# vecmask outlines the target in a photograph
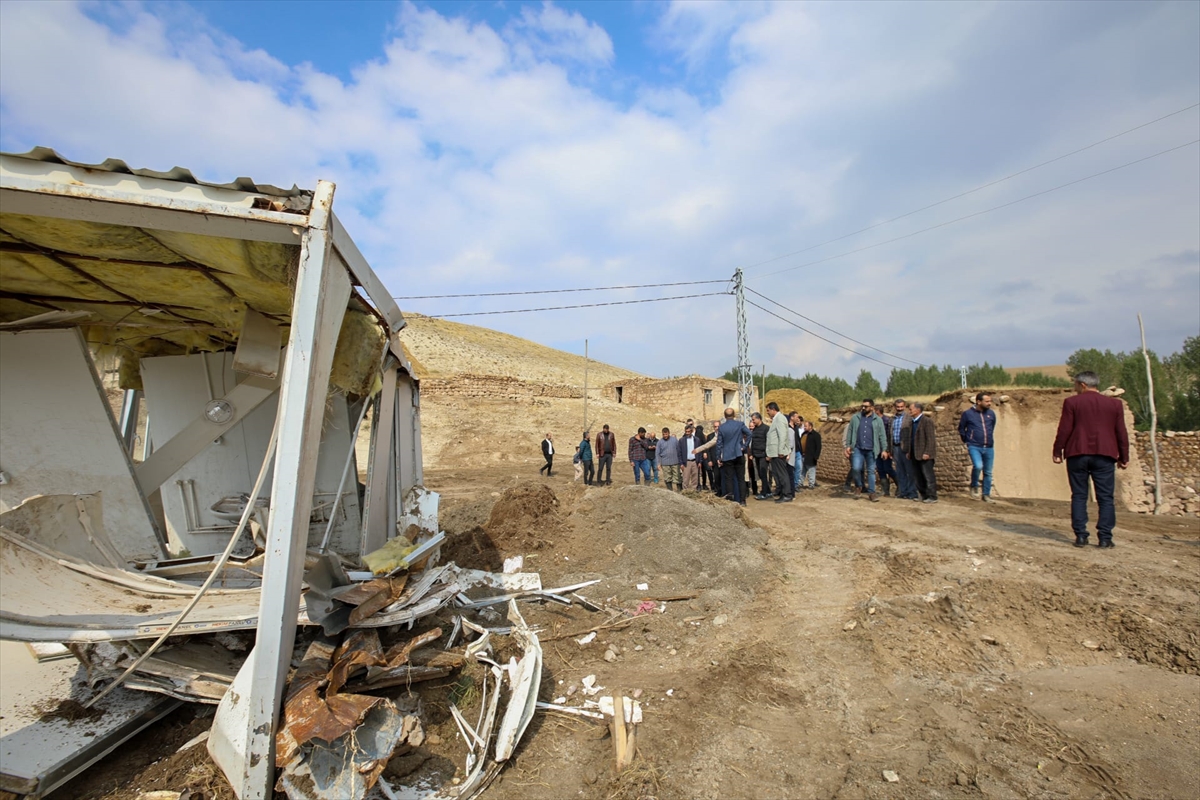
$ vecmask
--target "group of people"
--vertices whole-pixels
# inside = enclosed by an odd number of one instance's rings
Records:
[[[709,432],[689,418],[678,437],[665,426],[659,436],[641,427],[626,443],[635,485],[664,483],[670,491],[707,490],[745,506],[748,497],[780,503],[792,502],[800,489],[817,489],[817,466],[822,454],[822,437],[811,421],[794,411],[784,414],[773,401],[766,406],[766,420],[757,412],[744,424],[729,407]],[[891,494],[894,483],[896,498],[931,503],[938,502],[936,473],[937,431],[922,402],[891,401],[890,414],[868,397],[844,428],[842,446],[850,467],[842,490],[875,502]],[[1095,373],[1085,372],[1075,377],[1076,396],[1065,401],[1052,456],[1056,464],[1066,460],[1072,493],[1072,523],[1078,547],[1087,545],[1087,485],[1092,481],[1099,506],[1099,546],[1112,547],[1114,469],[1128,464],[1128,440],[1120,401],[1099,395]],[[971,459],[970,495],[985,502],[992,502],[996,417],[990,392],[980,392],[959,418],[957,432]],[[611,485],[612,462],[617,451],[617,438],[606,423],[594,438],[585,430],[574,455],[575,477],[589,485]],[[552,435],[548,432],[541,446],[546,462],[541,471],[551,475],[554,451]]]

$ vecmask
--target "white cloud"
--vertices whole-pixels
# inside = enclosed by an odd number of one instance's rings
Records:
[[[206,24],[186,7],[0,2],[0,140],[8,150],[48,144],[76,161],[120,157],[138,167],[185,166],[214,181],[246,174],[261,182],[311,186],[318,177],[338,182],[337,208],[367,256],[397,295],[720,279],[738,267],[806,248],[996,178],[1194,102],[1200,83],[1192,35],[1200,31],[1194,7],[1113,7],[1131,20],[1084,14],[1071,5],[1012,5],[676,3],[662,9],[648,35],[705,80],[703,91],[659,74],[619,75],[612,37],[596,23],[552,4],[524,8],[500,28],[405,3],[380,57],[354,65],[346,82],[308,65],[293,67]],[[862,341],[920,360],[1049,363],[1076,339],[1118,349],[1131,346],[1108,320],[1160,307],[1165,352],[1200,325],[1200,306],[1184,292],[1200,273],[1194,261],[1155,262],[1161,256],[1200,251],[1200,165],[1195,148],[938,231],[767,279],[766,273],[862,247],[1056,185],[1199,136],[1195,110],[996,187],[864,234],[748,271],[752,287]],[[592,340],[594,356],[661,373],[722,372],[735,360],[732,300],[704,298],[673,303],[470,320],[543,341]],[[887,371],[751,310],[752,360],[778,372],[828,372],[853,380],[859,368]],[[485,305],[465,301],[415,307],[430,312],[538,305],[537,297]],[[609,80],[634,86],[625,105],[601,90]],[[1162,286],[1130,276],[1146,269],[1164,275]]]

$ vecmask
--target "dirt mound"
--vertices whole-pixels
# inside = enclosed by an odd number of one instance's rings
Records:
[[[487,522],[483,527],[498,548],[541,549],[549,543],[545,537],[555,534],[561,529],[562,521],[558,511],[559,502],[554,492],[547,484],[526,483],[506,490],[492,507]]]

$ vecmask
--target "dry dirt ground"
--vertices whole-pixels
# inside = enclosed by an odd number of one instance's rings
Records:
[[[696,597],[663,601],[665,612],[633,616],[523,603],[526,620],[540,628],[545,657],[542,699],[568,696],[587,674],[609,690],[640,692],[645,714],[633,769],[614,776],[608,729],[555,713],[538,713],[513,761],[484,796],[500,800],[587,798],[1191,798],[1200,796],[1200,534],[1196,521],[1119,514],[1115,550],[1075,549],[1067,532],[1065,502],[1009,501],[987,506],[956,496],[931,507],[904,501],[860,502],[822,487],[783,505],[753,501],[745,511],[707,495],[675,496],[660,487],[633,487],[628,465],[620,464],[613,487],[584,489],[564,473],[542,480],[533,459],[525,464],[427,471],[427,485],[442,493],[448,557],[472,566],[496,568],[505,556],[522,555],[548,587],[601,577],[584,595],[613,609],[634,609],[642,598]],[[229,797],[200,748],[176,756],[173,749],[209,724],[185,711],[88,773],[60,796],[133,800],[141,789],[192,788],[196,797]],[[448,779],[462,762],[462,747],[445,707],[449,691],[469,706],[469,674],[451,684],[420,686],[432,745],[388,766],[393,783],[431,772]],[[589,629],[608,624],[590,645],[575,642]]]

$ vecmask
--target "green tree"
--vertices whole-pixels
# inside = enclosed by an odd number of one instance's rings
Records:
[[[1163,422],[1165,428],[1177,430],[1200,430],[1200,336],[1194,336],[1185,340],[1181,351],[1170,356],[1163,361],[1167,390],[1171,396],[1172,409],[1170,414]]]
[[[883,389],[879,382],[871,372],[866,369],[862,369],[857,377],[853,390],[855,394],[855,399],[860,401],[865,398],[870,398],[877,401],[881,399],[883,394]]]
[[[1072,382],[1066,379],[1047,375],[1039,371],[1034,372],[1018,373],[1013,377],[1013,384],[1017,386],[1023,386],[1039,388],[1071,388]]]
[[[1101,390],[1120,382],[1124,363],[1126,359],[1126,353],[1114,353],[1107,349],[1102,352],[1094,348],[1077,350],[1067,358],[1066,365],[1072,378],[1083,371],[1091,371],[1096,373],[1099,379],[1099,386]]]

